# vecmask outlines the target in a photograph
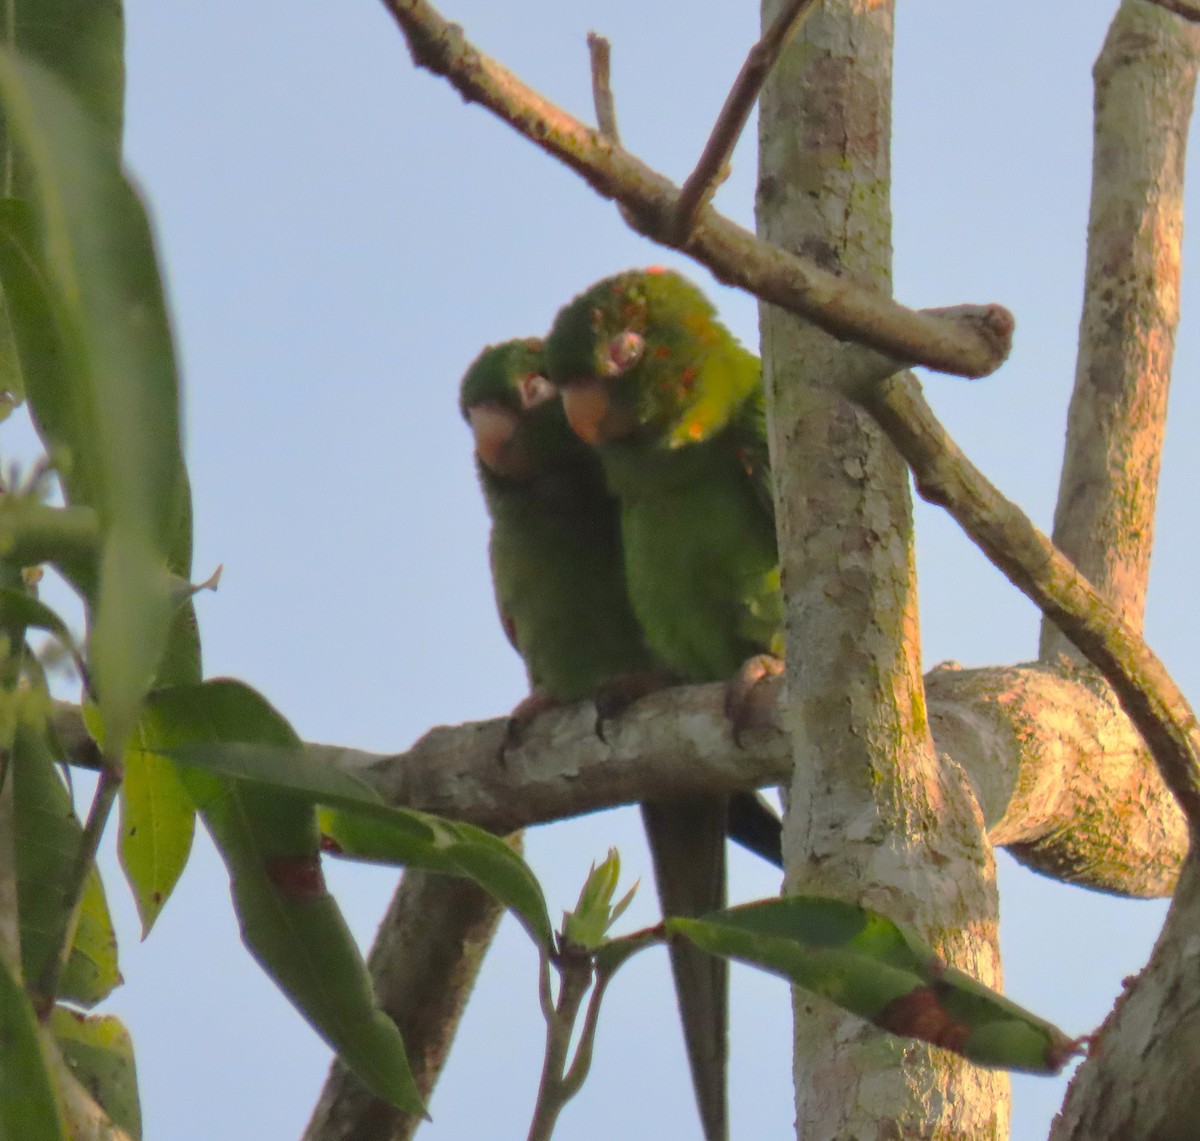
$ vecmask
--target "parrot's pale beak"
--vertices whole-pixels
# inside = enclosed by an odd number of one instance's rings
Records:
[[[632,411],[612,400],[608,382],[603,378],[590,378],[564,385],[561,389],[564,411],[573,430],[586,443],[593,445],[608,443],[622,439],[631,434],[638,424]]]
[[[481,463],[496,475],[511,479],[525,479],[533,475],[535,466],[517,431],[521,421],[518,413],[499,404],[485,403],[467,409],[467,417],[474,435],[476,453]]]

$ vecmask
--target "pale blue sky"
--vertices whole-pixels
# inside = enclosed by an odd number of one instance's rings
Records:
[[[237,675],[267,694],[306,738],[381,750],[400,750],[432,724],[501,715],[524,694],[524,676],[495,619],[485,557],[486,523],[454,394],[461,371],[485,342],[544,331],[558,306],[591,280],[634,264],[685,264],[640,240],[574,176],[414,66],[381,4],[214,0],[204,5],[128,0],[128,160],[152,203],[177,322],[196,510],[196,576],[225,564],[220,591],[198,601],[208,675]],[[1011,362],[983,383],[928,377],[930,401],[980,466],[1047,528],[1053,506],[1078,317],[1090,156],[1090,69],[1114,5],[1015,0],[1001,7],[931,0],[899,6],[896,71],[896,295],[914,306],[1002,301],[1019,322]],[[204,843],[157,928],[142,946],[118,880],[109,889],[122,918],[124,987],[110,1003],[135,1033],[149,1141],[297,1138],[324,1077],[328,1052],[240,948],[221,866]],[[612,38],[617,105],[626,145],[677,180],[690,168],[758,24],[747,0],[679,6],[662,0],[452,0],[443,9],[481,46],[577,115],[591,117],[585,33],[593,27]],[[1153,941],[1164,905],[1122,902],[1051,884],[1004,862],[1004,942],[1009,993],[1074,1034],[1093,1029]],[[593,1076],[559,1126],[562,1139],[699,1137],[663,954],[641,956],[615,984],[604,1012]],[[523,1137],[536,1086],[541,1044],[533,952],[521,932],[508,923],[487,963],[423,1138]],[[1037,615],[936,510],[918,508],[925,662],[1008,663],[1035,656]],[[1197,335],[1187,280],[1147,631],[1154,645],[1195,699],[1194,524]],[[782,983],[734,969],[733,1136],[790,1136],[789,996]],[[556,911],[572,902],[587,864],[618,843],[630,874],[650,880],[636,816],[627,810],[536,831],[528,848]],[[394,873],[340,869],[331,881],[365,945],[391,891]],[[1013,1137],[1043,1137],[1062,1083],[1019,1081]],[[753,224],[753,131],[717,204],[746,225]],[[712,285],[725,318],[749,346],[758,343],[754,302]],[[738,856],[733,890],[742,899],[776,889],[766,869]],[[648,886],[628,918],[632,928],[655,915]]]

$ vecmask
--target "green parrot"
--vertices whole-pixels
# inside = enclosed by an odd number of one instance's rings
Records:
[[[541,341],[526,338],[487,347],[468,368],[461,385],[460,406],[473,431],[479,478],[492,523],[489,552],[497,605],[506,635],[524,660],[532,692],[513,714],[518,721],[528,720],[545,706],[595,697],[605,685],[634,678],[663,679],[663,671],[649,649],[631,609],[625,587],[617,504],[607,492],[598,456],[569,429],[558,393],[543,376]]]
[[[628,598],[653,654],[683,682],[713,681],[777,671],[782,655],[783,607],[771,493],[761,372],[758,360],[719,323],[713,307],[697,287],[675,272],[654,269],[625,272],[591,286],[558,313],[544,349],[548,377],[561,392],[565,414],[578,436],[598,450],[609,490],[619,501]],[[664,914],[694,916],[725,906],[724,841],[727,830],[745,830],[743,798],[692,797],[642,806]],[[726,962],[680,942],[670,952],[697,1099],[707,1141],[724,1141],[728,1134],[726,1095],[728,970]]]

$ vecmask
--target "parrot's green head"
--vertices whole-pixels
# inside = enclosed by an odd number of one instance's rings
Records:
[[[576,433],[588,443],[604,445],[630,439],[670,449],[707,439],[723,428],[736,408],[759,380],[757,362],[718,321],[713,306],[697,287],[675,271],[653,268],[626,272],[600,281],[578,296],[558,314],[545,345],[546,376],[562,393],[565,412]]]
[[[578,443],[569,429],[557,391],[544,376],[543,343],[537,337],[512,340],[485,348],[467,369],[460,387],[460,410],[473,431],[476,454],[483,470],[503,480],[524,481],[553,465],[566,453],[578,452]]]

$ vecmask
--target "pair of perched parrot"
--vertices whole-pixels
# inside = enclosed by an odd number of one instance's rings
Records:
[[[781,656],[783,615],[759,361],[722,325],[702,291],[676,272],[652,269],[624,272],[591,286],[560,311],[547,338],[516,340],[484,349],[463,378],[459,403],[475,437],[479,477],[492,522],[490,557],[497,602],[505,632],[525,662],[532,692],[516,716],[528,718],[545,705],[640,691],[636,679],[668,677],[678,682],[728,681],[759,655]],[[696,916],[725,906],[725,839],[727,835],[780,865],[779,820],[755,793],[728,798],[693,795],[641,805],[664,915]],[[727,964],[690,945],[671,946],[671,961],[705,1141],[726,1141]]]

